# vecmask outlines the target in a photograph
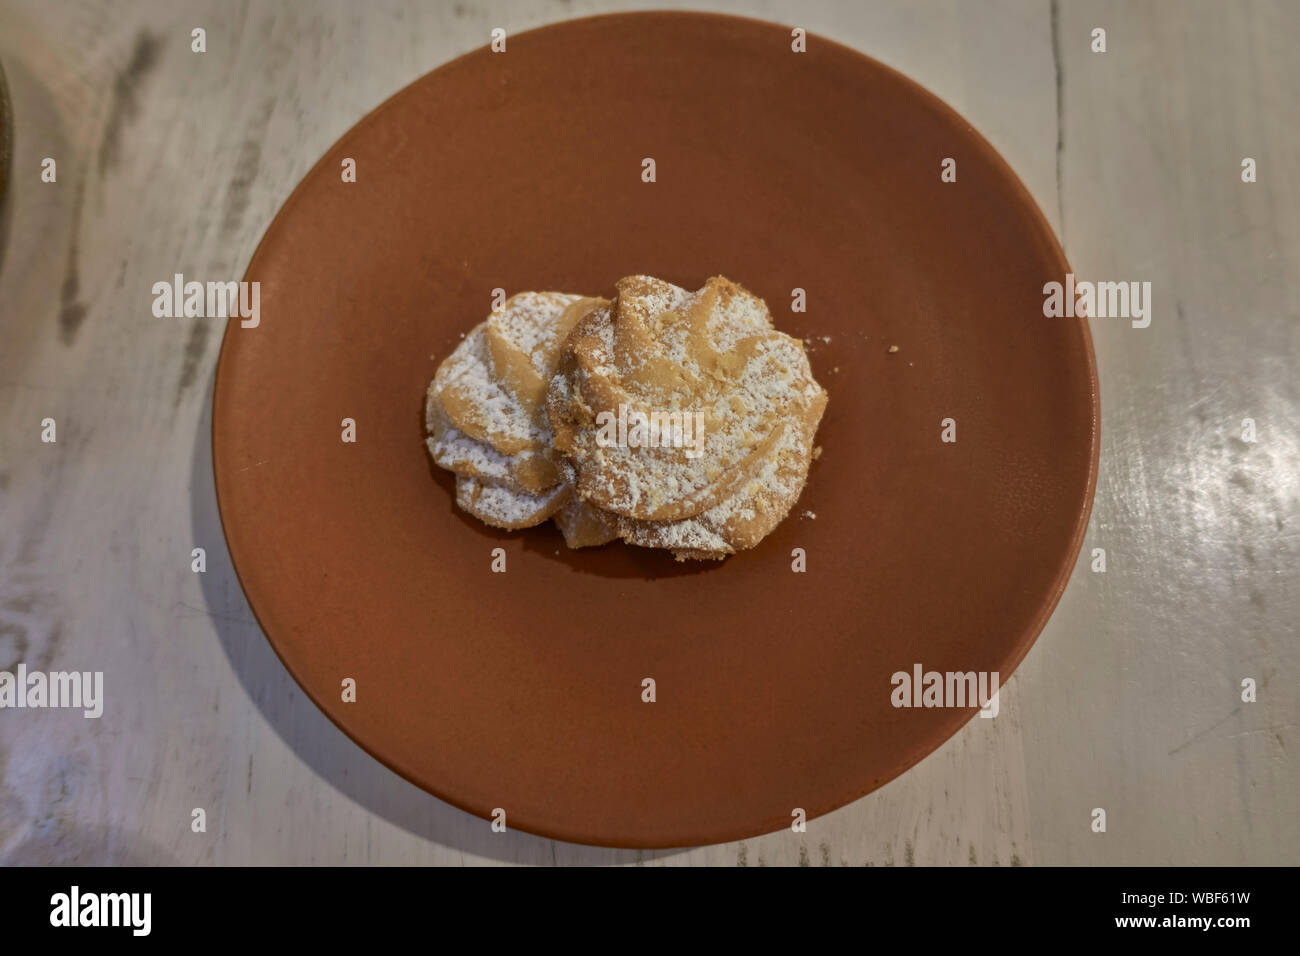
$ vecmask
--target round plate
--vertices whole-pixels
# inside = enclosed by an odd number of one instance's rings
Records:
[[[308,174],[270,226],[245,275],[260,284],[260,326],[228,324],[216,378],[213,433],[217,493],[229,548],[251,606],[283,663],[322,710],[371,755],[435,795],[481,817],[503,808],[509,826],[564,840],[631,847],[698,846],[788,827],[796,807],[816,817],[878,787],[930,753],[976,711],[893,707],[891,675],[901,670],[998,671],[1004,684],[1050,615],[1077,557],[1093,494],[1098,440],[1096,373],[1086,321],[1043,317],[1043,284],[1069,271],[1060,247],[1026,190],[991,147],[948,107],[902,75],[816,35],[795,54],[788,27],[719,15],[646,13],[580,19],[509,37],[507,53],[479,49],[424,76],[358,123]],[[454,508],[451,476],[430,465],[423,441],[423,393],[438,363],[490,309],[494,288],[610,295],[619,276],[648,273],[692,289],[720,273],[764,296],[780,329],[807,339],[815,373],[831,396],[817,439],[824,450],[793,513],[755,549],[721,562],[678,564],[667,553],[617,544],[571,553],[551,525],[518,533],[495,532]],[[942,158],[958,160],[958,182],[941,182]],[[341,181],[343,159],[356,160],[356,183]],[[356,442],[341,441],[343,418],[356,421]],[[656,681],[656,701],[642,701],[643,678]],[[643,158],[655,159],[655,182],[642,181]],[[957,441],[941,441],[942,420],[952,418]],[[794,289],[806,290],[807,311],[793,312]],[[806,553],[806,572],[792,571],[794,548]],[[341,699],[346,678],[356,681],[356,702]],[[492,571],[494,550],[505,551],[506,573]]]

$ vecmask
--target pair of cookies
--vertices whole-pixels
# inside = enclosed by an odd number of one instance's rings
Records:
[[[694,293],[646,275],[619,279],[613,301],[558,293],[520,293],[472,330],[438,370],[426,396],[428,446],[435,463],[456,473],[457,505],[494,527],[517,529],[554,519],[571,548],[597,545],[619,538],[633,545],[670,549],[677,559],[718,559],[756,544],[790,511],[806,480],[815,432],[828,398],[813,377],[801,342],[775,330],[763,300],[719,276]]]

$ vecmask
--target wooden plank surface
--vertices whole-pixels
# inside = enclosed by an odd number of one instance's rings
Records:
[[[226,555],[213,496],[208,436],[211,380],[221,336],[217,323],[154,319],[150,285],[174,273],[238,277],[279,205],[319,156],[370,108],[441,62],[484,43],[494,25],[516,31],[597,11],[695,4],[513,3],[0,2],[0,52],[18,117],[11,232],[0,274],[0,668],[102,670],[115,718],[93,721],[68,711],[0,712],[0,862],[274,863],[1055,864],[1297,863],[1297,545],[1300,491],[1299,141],[1291,119],[1300,78],[1300,7],[1293,3],[871,2],[712,2],[708,8],[790,23],[855,47],[907,73],[953,105],[1005,155],[1058,229],[1079,276],[1153,283],[1153,325],[1093,320],[1104,406],[1101,476],[1084,556],[1055,616],[1002,695],[999,718],[973,721],[924,762],[873,794],[794,832],[712,847],[651,853],[580,847],[513,832],[493,835],[485,822],[438,802],[373,761],[331,725],[285,673],[253,620]],[[207,548],[207,574],[190,572],[190,549]],[[207,29],[207,54],[190,53],[190,30]],[[1091,548],[1107,549],[1107,573],[1089,571]],[[1244,156],[1258,160],[1259,182],[1240,181]],[[58,421],[57,444],[39,441],[44,417]],[[57,183],[40,182],[42,158],[57,159]],[[1092,28],[1107,29],[1106,53],[1089,50]],[[1258,702],[1241,702],[1240,681],[1258,681]],[[206,809],[207,833],[190,832],[194,807]],[[1094,807],[1107,809],[1107,833],[1091,832]],[[1257,421],[1258,442],[1241,441],[1241,420]]]

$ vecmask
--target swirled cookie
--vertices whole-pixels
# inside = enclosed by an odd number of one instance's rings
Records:
[[[520,293],[469,333],[436,373],[426,399],[427,444],[435,463],[456,473],[456,501],[461,508],[498,528],[521,529],[553,518],[571,548],[599,545],[620,538],[629,544],[671,550],[677,559],[718,559],[755,545],[785,517],[802,490],[813,454],[811,445],[828,397],[813,377],[801,342],[774,329],[763,300],[719,276],[694,293],[646,275],[618,280],[614,301],[557,293]]]
[[[587,309],[606,301],[553,292],[525,292],[514,296],[470,332],[439,367],[427,391],[425,410],[428,449],[435,463],[456,473],[456,504],[489,525],[514,530],[539,524],[558,512],[570,497],[570,488],[562,480],[552,460],[550,429],[544,411],[544,396],[567,333]]]
[[[715,277],[694,293],[646,275],[620,279],[613,303],[592,307],[570,332],[546,401],[560,471],[582,501],[596,508],[629,544],[671,549],[678,558],[719,558],[754,545],[785,517],[804,485],[812,455],[812,442],[828,397],[813,377],[801,342],[774,329],[763,301],[725,278]],[[621,440],[611,441],[614,421]]]

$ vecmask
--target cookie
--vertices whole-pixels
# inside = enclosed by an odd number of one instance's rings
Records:
[[[753,546],[784,518],[802,490],[811,460],[813,439],[828,398],[813,377],[802,342],[774,329],[763,300],[722,277],[714,277],[695,293],[645,275],[620,279],[613,303],[591,309],[572,331],[548,391],[547,410],[561,472],[581,500],[607,514],[622,539],[633,544],[671,549],[681,559],[719,558]],[[618,421],[620,440],[611,442],[610,422]],[[637,433],[638,421],[649,425]]]
[[[426,445],[434,463],[456,474],[456,502],[462,509],[494,527],[515,530],[537,525],[551,518],[572,495],[552,461],[550,429],[543,410],[545,392],[567,334],[589,307],[604,302],[570,294],[550,292],[524,292],[507,299],[503,306],[470,331],[440,365],[427,390],[425,407]]]

